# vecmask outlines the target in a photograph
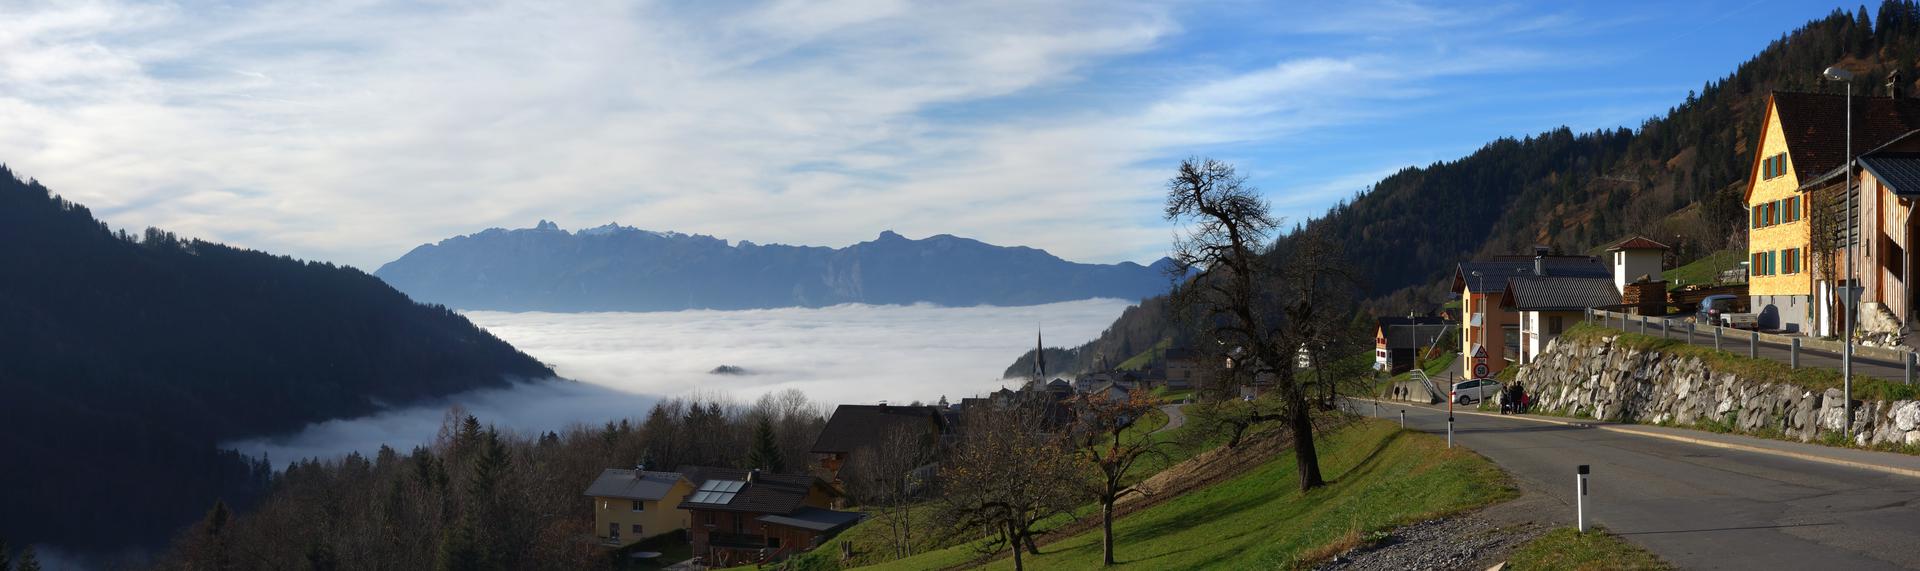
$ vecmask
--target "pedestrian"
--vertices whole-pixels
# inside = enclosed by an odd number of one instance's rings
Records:
[[[1512,395],[1513,409],[1516,414],[1523,412],[1526,398],[1526,393],[1521,382],[1515,379],[1511,389]]]

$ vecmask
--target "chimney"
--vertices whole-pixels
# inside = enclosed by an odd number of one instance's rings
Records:
[[[636,464],[634,467],[634,476],[636,479],[640,479],[644,477],[644,473],[646,468],[644,464]]]
[[[1899,70],[1895,69],[1889,73],[1885,87],[1889,97],[1896,99],[1900,97],[1901,78]]]
[[[1545,265],[1546,257],[1546,249],[1542,247],[1536,247],[1535,252],[1533,272],[1535,276],[1547,276]]]
[[[749,483],[754,483],[761,471],[760,469],[756,468],[752,469],[747,473],[745,482]]]

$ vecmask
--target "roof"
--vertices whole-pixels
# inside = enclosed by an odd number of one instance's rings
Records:
[[[1465,262],[1458,265],[1452,290],[1459,293],[1464,285],[1473,291],[1486,292],[1498,292],[1505,288],[1507,278],[1534,275],[1536,258],[1525,256],[1500,256],[1492,260]],[[1545,262],[1546,274],[1550,276],[1583,277],[1611,277],[1612,271],[1597,258],[1589,256],[1547,256],[1540,259]]]
[[[937,430],[944,430],[944,422],[936,407],[924,406],[899,406],[883,405],[838,405],[809,451],[816,453],[849,453],[861,447],[876,445],[881,437],[896,431],[911,429],[917,423],[928,423]]]
[[[1644,237],[1636,235],[1616,243],[1606,250],[1610,252],[1614,251],[1644,249],[1651,249],[1666,250],[1670,249],[1668,246]]]
[[[1913,196],[1920,195],[1920,153],[1879,153],[1860,157],[1859,162],[1862,168],[1871,173],[1883,184],[1890,188],[1894,194],[1901,196]]]
[[[1621,304],[1622,295],[1610,278],[1570,277],[1520,277],[1510,280],[1502,298],[1502,306],[1519,311],[1568,311]]]
[[[757,521],[822,532],[830,531],[859,521],[865,517],[864,513],[839,511],[810,507],[804,507],[790,514],[780,515],[768,515],[757,518]]]
[[[605,497],[644,500],[659,500],[665,498],[674,485],[683,479],[683,475],[676,472],[637,471],[640,476],[636,477],[636,470],[620,469],[605,469],[589,487],[584,495],[594,497]]]
[[[1778,127],[1787,143],[1789,156],[1799,184],[1842,167],[1846,161],[1848,122],[1848,104],[1846,95],[1821,93],[1773,92],[1772,103],[1779,114]],[[1920,128],[1920,99],[1860,96],[1854,96],[1852,103],[1852,151],[1859,153],[1875,148]]]
[[[1432,343],[1434,339],[1444,334],[1454,322],[1436,317],[1420,317],[1414,318],[1392,317],[1390,318],[1380,318],[1380,331],[1385,338],[1389,349],[1419,348]]]
[[[718,488],[712,490],[715,494],[703,496],[698,491],[681,502],[678,508],[775,514],[790,514],[801,507],[815,485],[814,476],[761,473],[750,475],[752,471],[744,469],[691,466],[682,466],[680,471],[696,485],[696,490],[708,490],[711,482],[728,482],[719,486],[737,491],[725,492]],[[704,497],[707,501],[695,501],[695,497]],[[741,484],[737,487],[732,485],[735,481]]]

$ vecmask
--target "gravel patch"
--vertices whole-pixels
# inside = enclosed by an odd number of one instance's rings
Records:
[[[1315,568],[1323,570],[1357,571],[1424,570],[1484,570],[1503,562],[1513,550],[1550,530],[1554,526],[1567,524],[1568,507],[1526,483],[1520,483],[1522,497],[1473,512],[1406,525],[1389,531],[1384,539],[1339,555]]]

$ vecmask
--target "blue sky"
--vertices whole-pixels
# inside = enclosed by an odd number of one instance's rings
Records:
[[[944,233],[1039,247],[1078,261],[1152,261],[1164,251],[1173,229],[1158,217],[1161,184],[1181,157],[1204,154],[1235,162],[1292,221],[1310,217],[1399,168],[1457,158],[1498,137],[1529,135],[1565,125],[1580,131],[1641,124],[1833,5],[1807,2],[1587,3],[1347,2],[909,2],[892,0],[732,2],[166,3],[95,1],[0,5],[0,163],[92,207],[116,227],[160,226],[189,235],[371,269],[419,244],[490,227],[525,227],[546,218],[573,229],[610,222],[760,242],[842,246],[892,229],[912,237]]]

